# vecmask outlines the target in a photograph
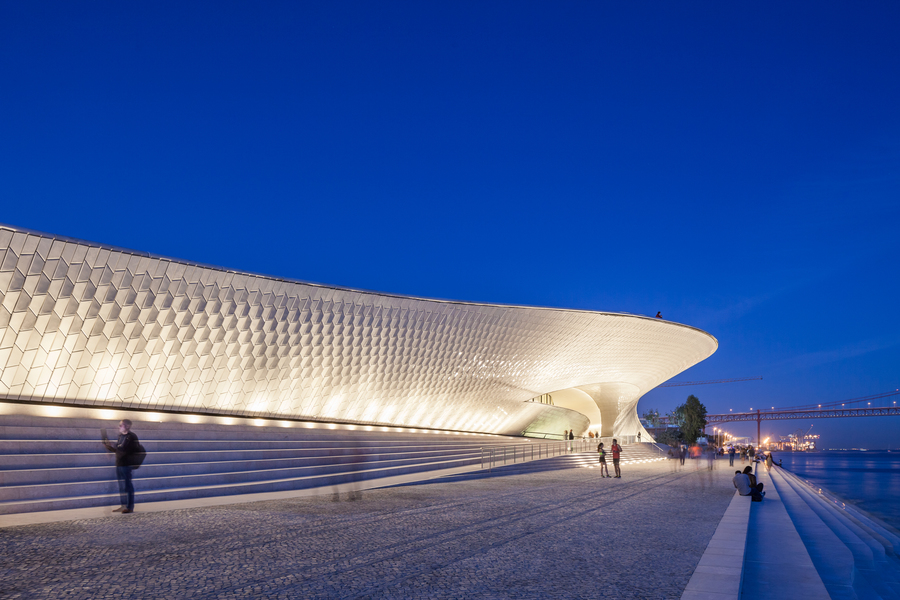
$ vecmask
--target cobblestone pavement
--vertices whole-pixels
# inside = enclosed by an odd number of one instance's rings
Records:
[[[719,461],[717,471],[695,470],[692,464],[675,473],[667,462],[626,466],[622,479],[600,479],[598,469],[575,468],[485,479],[444,482],[367,491],[356,501],[323,496],[153,513],[110,516],[106,518],[0,529],[0,598],[104,599],[113,598],[231,599],[236,598],[563,598],[679,598],[734,492],[726,462]]]

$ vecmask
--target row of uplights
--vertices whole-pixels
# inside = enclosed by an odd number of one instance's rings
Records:
[[[100,419],[111,421],[129,417],[138,420],[161,422],[178,422],[196,424],[202,423],[231,425],[247,423],[260,427],[266,426],[271,427],[342,430],[424,433],[502,437],[496,434],[395,427],[311,422],[307,421],[294,421],[239,417],[224,417],[210,415],[144,412],[135,413],[106,409],[95,409],[83,407],[68,407],[50,405],[35,407],[41,416],[77,418],[86,416],[81,411],[96,412]],[[0,402],[0,414],[13,414],[20,411],[23,405]],[[141,415],[141,419],[134,418]]]

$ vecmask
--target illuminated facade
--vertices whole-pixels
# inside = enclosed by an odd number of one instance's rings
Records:
[[[297,282],[227,270],[0,225],[0,398],[7,400],[416,427],[503,434],[557,434],[568,428],[579,434],[590,427],[608,435],[628,436],[643,432],[636,411],[637,400],[648,390],[713,354],[718,344],[712,336],[695,328],[641,316],[584,311],[429,300]],[[592,401],[596,414],[577,410],[577,399]],[[548,393],[561,400],[553,405],[529,400]]]

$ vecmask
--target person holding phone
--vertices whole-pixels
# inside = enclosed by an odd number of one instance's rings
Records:
[[[118,437],[115,445],[111,444],[104,428],[101,432],[104,445],[109,452],[114,452],[116,456],[116,472],[119,486],[121,506],[113,511],[126,514],[134,512],[134,489],[132,481],[132,466],[131,457],[139,451],[139,444],[138,437],[131,431],[132,421],[128,419],[124,419],[118,423]]]

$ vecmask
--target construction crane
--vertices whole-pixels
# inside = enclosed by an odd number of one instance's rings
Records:
[[[656,387],[676,387],[698,385],[703,385],[724,383],[741,382],[745,381],[762,380],[762,376],[757,376],[753,377],[725,379],[701,381],[675,382],[664,383]]]

